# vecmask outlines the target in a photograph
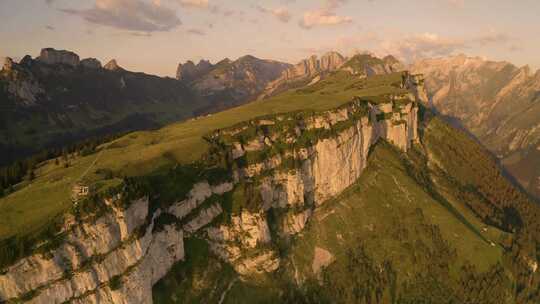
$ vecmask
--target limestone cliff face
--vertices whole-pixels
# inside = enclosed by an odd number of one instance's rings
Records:
[[[88,218],[77,220],[68,216],[61,232],[63,237],[60,245],[51,250],[24,258],[0,273],[0,301],[10,300],[34,303],[152,303],[152,285],[167,273],[173,264],[184,260],[183,238],[194,236],[205,239],[213,253],[231,266],[244,280],[279,270],[282,261],[274,243],[282,238],[288,238],[302,231],[316,208],[339,194],[358,179],[366,166],[370,147],[379,140],[386,140],[405,152],[417,138],[418,102],[413,93],[390,97],[376,104],[359,98],[336,109],[319,112],[279,114],[252,120],[211,134],[207,138],[211,146],[209,156],[228,162],[231,175],[227,181],[211,182],[204,180],[195,183],[183,199],[165,208],[149,212],[151,203],[147,197],[131,201],[127,207],[119,208],[116,203],[120,195],[104,201],[110,210],[96,219]],[[411,85],[415,82],[404,79],[403,86]],[[412,92],[417,87],[408,87]]]
[[[341,108],[311,115],[302,118],[283,115],[257,120],[226,130],[222,130],[212,136],[219,149],[225,149],[228,160],[240,164],[234,172],[234,193],[245,194],[234,203],[245,203],[240,211],[232,216],[230,222],[206,228],[203,234],[210,244],[210,248],[215,254],[231,264],[237,272],[247,278],[276,270],[280,264],[278,252],[270,245],[277,238],[287,238],[302,231],[312,215],[314,209],[339,194],[358,179],[366,166],[370,147],[380,139],[385,139],[403,151],[407,151],[418,138],[417,128],[418,122],[416,102],[412,93],[401,96],[391,96],[387,102],[374,104],[361,100],[356,100]],[[270,224],[266,215],[271,208],[277,215]],[[253,128],[266,131],[253,134]],[[242,141],[235,141],[230,138],[242,138]],[[284,146],[278,153],[274,151]]]
[[[79,56],[72,52],[64,50],[56,50],[52,48],[46,48],[42,49],[40,55],[37,60],[43,63],[52,65],[57,64],[63,64],[75,67],[75,66],[79,65],[80,61]]]
[[[7,269],[0,277],[0,300],[19,300],[31,303],[62,303],[66,301],[77,303],[151,303],[151,286],[165,274],[174,262],[183,259],[183,232],[171,226],[165,226],[158,232],[153,231],[155,227],[155,219],[160,215],[159,210],[148,219],[148,199],[144,198],[132,202],[128,209],[122,210],[113,206],[113,200],[105,201],[111,208],[109,213],[95,220],[76,222],[74,218],[67,218],[60,234],[65,234],[62,244],[52,250],[30,256],[19,261]]]
[[[116,60],[115,59],[111,59],[103,68],[110,71],[119,71],[123,70],[118,64]]]
[[[3,80],[6,86],[7,93],[15,98],[21,106],[27,107],[35,105],[39,98],[44,95],[44,90],[35,77],[23,66],[16,63],[10,58],[6,58],[2,69],[0,72],[0,81]]]

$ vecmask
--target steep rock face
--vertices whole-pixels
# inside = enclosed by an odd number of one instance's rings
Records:
[[[346,61],[343,65],[341,69],[355,75],[362,77],[367,77],[375,75],[390,74],[390,73],[402,71],[403,69],[402,65],[393,56],[388,56],[383,59],[378,58],[373,55],[369,54],[357,54],[352,57]]]
[[[183,81],[190,82],[208,73],[212,69],[213,65],[207,60],[200,60],[196,66],[192,61],[188,61],[184,64],[180,63],[178,66],[176,76],[177,79]]]
[[[46,48],[41,50],[40,56],[37,58],[40,62],[51,65],[58,64],[63,64],[68,65],[74,67],[79,65],[80,61],[79,56],[71,51],[61,50],[56,50],[52,48]]]
[[[465,128],[476,137],[505,163],[508,170],[530,193],[540,195],[540,189],[536,185],[536,181],[540,176],[540,163],[530,161],[540,141],[540,72],[533,74],[527,66],[519,68],[507,62],[495,62],[476,57],[459,56],[424,60],[414,63],[410,68],[412,72],[424,74],[430,105],[461,127]]]
[[[123,70],[118,64],[116,60],[114,59],[113,59],[109,61],[103,68],[110,71],[116,71]]]
[[[0,275],[0,300],[23,299],[31,303],[62,303],[66,301],[73,301],[77,303],[135,303],[148,302],[152,285],[168,271],[172,264],[183,258],[183,232],[170,226],[166,226],[155,232],[155,220],[160,214],[159,210],[149,218],[148,211],[148,198],[132,201],[126,210],[114,206],[114,200],[104,201],[110,208],[109,212],[96,220],[89,219],[78,222],[73,218],[67,218],[60,234],[65,234],[63,242],[56,248],[42,254],[35,254],[19,261],[5,270],[4,274]]]
[[[7,57],[4,59],[3,70],[7,71],[11,71],[14,64],[13,60],[11,58]]]
[[[340,54],[336,52],[330,52],[323,55],[320,60],[320,69],[323,70],[330,71],[338,69],[343,63],[346,59]]]
[[[44,90],[33,75],[23,65],[13,62],[11,58],[6,58],[4,63],[3,68],[0,72],[0,82],[3,78],[5,80],[6,94],[13,96],[17,103],[25,107],[33,106],[44,93]]]
[[[380,139],[385,139],[404,151],[410,148],[411,143],[418,139],[417,127],[418,121],[414,93],[398,96],[392,96],[389,101],[376,104],[358,100],[338,109],[315,114],[301,119],[278,115],[270,119],[266,118],[217,132],[212,138],[218,147],[224,147],[229,159],[242,164],[234,173],[235,184],[232,196],[237,199],[232,203],[247,206],[232,215],[230,222],[208,228],[204,231],[211,250],[225,261],[233,265],[234,269],[245,278],[259,275],[276,270],[280,264],[279,254],[269,245],[275,238],[286,238],[302,231],[317,206],[338,195],[357,180],[366,166],[370,147]],[[271,210],[277,213],[271,230],[266,214]],[[273,155],[271,151],[285,144],[292,148]],[[254,127],[269,130],[264,134],[250,132]],[[230,136],[243,138],[243,142],[231,141]],[[407,78],[403,85],[417,83]],[[259,155],[266,155],[265,159],[258,159]],[[247,139],[243,134],[252,134]]]
[[[93,69],[98,69],[102,67],[101,62],[98,60],[94,58],[87,58],[82,60],[81,61],[80,63],[83,67]]]
[[[378,103],[357,99],[336,109],[311,113],[278,114],[246,122],[230,128],[216,131],[207,138],[212,148],[209,157],[221,158],[231,165],[232,176],[226,181],[209,183],[206,179],[196,182],[184,198],[163,210],[150,207],[148,198],[131,201],[127,207],[117,207],[118,196],[105,200],[109,210],[101,217],[76,220],[68,216],[62,231],[66,235],[59,246],[45,253],[26,257],[4,270],[0,276],[0,300],[27,301],[31,303],[61,303],[67,301],[75,303],[151,303],[151,288],[175,263],[184,259],[183,238],[194,236],[205,239],[213,253],[232,267],[245,280],[276,271],[282,264],[274,242],[281,238],[287,238],[302,231],[317,207],[339,194],[355,182],[365,169],[370,148],[380,139],[385,139],[405,152],[417,138],[417,102],[412,94],[392,96]],[[404,79],[404,86],[415,82]],[[276,215],[271,220],[268,215],[271,211]]]

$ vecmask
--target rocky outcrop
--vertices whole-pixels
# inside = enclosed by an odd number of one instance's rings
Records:
[[[110,71],[120,71],[124,69],[120,67],[115,59],[113,59],[109,61],[103,68]]]
[[[346,58],[340,54],[336,52],[329,52],[325,54],[320,58],[320,67],[319,65],[320,70],[327,71],[331,71],[336,70],[345,62]]]
[[[192,61],[188,61],[185,63],[180,63],[177,68],[176,79],[181,81],[190,82],[208,73],[214,66],[207,60],[200,60],[196,66]]]
[[[7,72],[8,72],[12,70],[14,64],[13,60],[9,57],[7,57],[4,59],[3,70]]]
[[[71,51],[61,50],[56,50],[52,48],[46,48],[41,50],[40,56],[37,59],[39,62],[51,65],[60,64],[69,65],[67,66],[75,67],[79,65],[80,61],[79,56]]]
[[[27,107],[35,105],[39,97],[44,94],[44,90],[40,85],[31,72],[27,69],[25,65],[15,63],[11,58],[6,58],[0,76],[0,85],[3,81],[8,95],[13,96],[17,103],[25,107]]]
[[[406,69],[405,65],[401,63],[398,59],[391,55],[387,55],[382,59],[385,65],[386,70],[392,71],[394,72],[403,71]]]
[[[399,72],[403,70],[403,66],[392,56],[388,56],[382,59],[378,58],[372,54],[366,53],[363,53],[355,55],[349,59],[343,65],[341,69],[359,77],[368,77],[376,75],[391,74],[389,73]]]
[[[86,68],[93,69],[98,69],[102,67],[101,62],[98,60],[94,58],[87,58],[82,60],[81,60],[80,64],[84,67]]]
[[[160,214],[160,210],[152,215],[148,215],[148,199],[144,198],[132,202],[126,210],[114,206],[114,200],[104,201],[111,208],[108,213],[94,221],[90,219],[78,222],[68,216],[60,235],[65,235],[62,243],[56,248],[42,254],[35,254],[19,261],[5,270],[0,277],[0,300],[23,300],[32,303],[62,303],[68,301],[76,303],[151,303],[151,288],[169,269],[176,262],[184,258],[183,243],[183,231],[170,225],[157,229],[156,220]]]
[[[287,89],[291,84],[308,80],[322,73],[334,71],[341,67],[347,59],[337,52],[328,52],[319,59],[318,57],[314,55],[283,71],[280,77],[269,83],[262,94],[257,98],[262,99],[275,95]]]

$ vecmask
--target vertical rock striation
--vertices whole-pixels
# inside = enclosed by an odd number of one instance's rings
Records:
[[[43,63],[52,65],[57,64],[63,64],[68,65],[74,67],[78,66],[80,62],[79,56],[71,51],[61,50],[56,50],[52,48],[45,48],[41,50],[40,56],[36,59]]]

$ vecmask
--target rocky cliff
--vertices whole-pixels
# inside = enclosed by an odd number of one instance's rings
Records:
[[[200,60],[196,66],[192,61],[188,60],[187,62],[179,64],[177,69],[176,78],[182,81],[190,82],[208,73],[214,66],[207,60]]]
[[[385,140],[395,145],[398,150],[407,151],[412,143],[418,139],[418,102],[415,97],[419,86],[408,86],[418,81],[409,81],[407,73],[403,83],[412,93],[384,96],[376,102],[358,98],[336,109],[317,112],[297,112],[266,116],[213,132],[206,137],[210,147],[206,158],[209,164],[220,164],[226,166],[227,177],[217,179],[203,178],[194,183],[185,197],[168,205],[156,204],[143,195],[139,200],[122,192],[97,204],[101,211],[65,216],[64,224],[53,240],[38,246],[39,252],[24,258],[3,270],[0,275],[0,299],[36,303],[151,303],[151,286],[167,273],[173,264],[184,259],[183,238],[195,235],[205,239],[216,256],[230,264],[244,280],[276,271],[280,266],[280,258],[275,245],[276,240],[290,237],[302,231],[315,209],[339,194],[357,180],[365,168],[370,148],[379,140]],[[276,210],[279,216],[270,220],[267,213],[271,209]]]
[[[347,58],[336,52],[328,52],[320,58],[314,55],[301,61],[295,65],[283,71],[280,77],[269,83],[262,94],[259,98],[265,98],[276,94],[288,89],[293,83],[304,82],[310,82],[313,77],[321,76],[319,75],[322,74],[334,71],[341,67],[345,62]]]
[[[42,49],[40,55],[37,60],[43,63],[51,65],[59,64],[63,64],[68,65],[74,67],[78,66],[80,64],[80,60],[78,55],[72,52],[64,50],[56,50],[52,48],[46,48]]]

